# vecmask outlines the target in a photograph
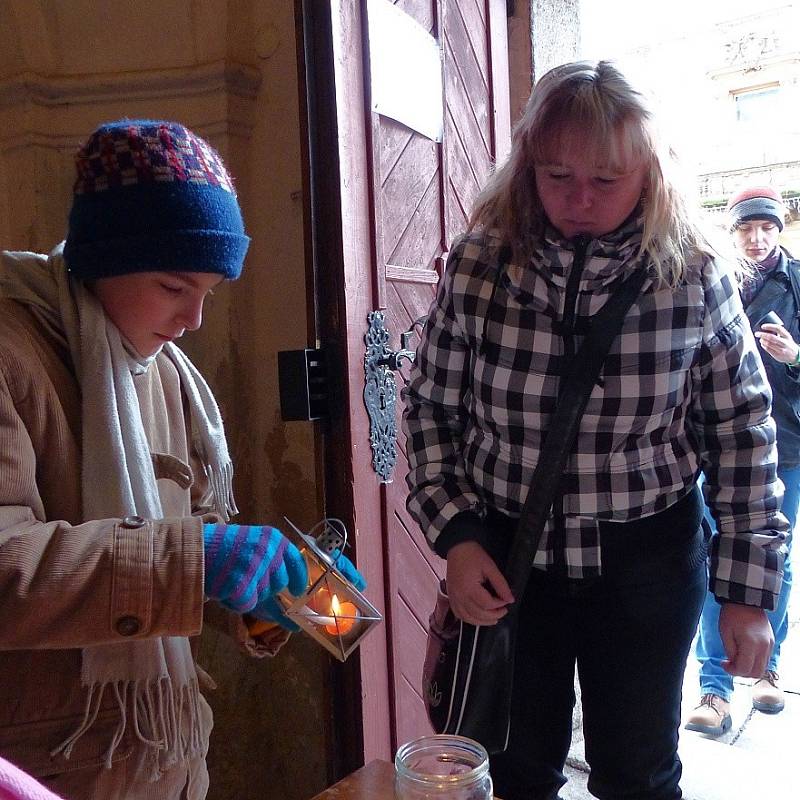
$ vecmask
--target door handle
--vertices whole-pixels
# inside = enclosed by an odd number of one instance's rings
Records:
[[[401,346],[399,350],[387,350],[385,355],[378,357],[377,364],[381,366],[386,366],[393,371],[400,371],[403,361],[406,360],[411,364],[415,359],[416,355],[416,351],[409,348],[409,343],[411,338],[416,332],[417,327],[422,328],[427,319],[427,315],[421,317],[415,321],[409,329],[400,334]]]

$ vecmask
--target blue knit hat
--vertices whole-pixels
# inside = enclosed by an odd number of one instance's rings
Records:
[[[240,275],[250,239],[246,236],[233,184],[220,156],[208,143],[177,122],[124,119],[99,126],[76,155],[77,176],[64,255],[70,273],[83,280],[149,271],[180,271],[216,273],[233,280]]]

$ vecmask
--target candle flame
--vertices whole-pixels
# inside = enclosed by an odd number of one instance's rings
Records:
[[[349,633],[353,629],[358,612],[354,604],[347,600],[340,602],[337,596],[332,594],[330,604],[330,610],[332,617],[328,617],[331,623],[324,626],[324,631],[332,636],[340,637]]]

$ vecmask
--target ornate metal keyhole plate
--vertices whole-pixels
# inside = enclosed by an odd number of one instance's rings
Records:
[[[366,335],[364,402],[370,419],[370,440],[373,456],[372,461],[373,467],[382,482],[387,483],[391,481],[391,476],[397,459],[396,444],[397,431],[396,424],[396,409],[397,389],[394,375],[388,365],[388,358],[391,351],[389,347],[389,333],[385,326],[384,311],[373,311],[368,314],[369,325]]]
[[[370,439],[373,455],[373,467],[382,482],[389,483],[397,460],[396,443],[397,434],[396,419],[397,388],[394,372],[399,372],[404,361],[413,363],[416,353],[408,347],[415,330],[425,324],[426,316],[416,320],[410,329],[400,334],[401,346],[400,350],[392,350],[389,346],[389,332],[385,325],[385,316],[383,311],[373,311],[368,314],[368,328],[365,338],[366,348],[364,364],[365,371],[364,401],[370,420]]]

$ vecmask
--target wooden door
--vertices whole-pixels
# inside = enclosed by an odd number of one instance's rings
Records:
[[[339,724],[349,720],[347,740],[332,748],[344,771],[376,757],[390,758],[399,744],[430,731],[420,695],[427,623],[444,563],[433,554],[405,508],[407,462],[402,432],[397,441],[398,458],[391,483],[381,483],[373,468],[368,415],[363,402],[365,336],[369,311],[384,310],[393,350],[400,347],[399,334],[428,311],[451,239],[464,229],[471,205],[496,159],[503,159],[509,145],[506,0],[397,0],[396,6],[417,21],[440,45],[443,73],[443,135],[440,143],[371,110],[367,6],[366,0],[333,0],[322,14],[323,3],[306,2],[305,49],[309,104],[317,297],[322,343],[328,353],[337,406],[332,412],[326,439],[327,511],[348,519],[354,531],[358,564],[369,580],[368,595],[384,612],[385,622],[346,664],[343,684],[337,685]]]

